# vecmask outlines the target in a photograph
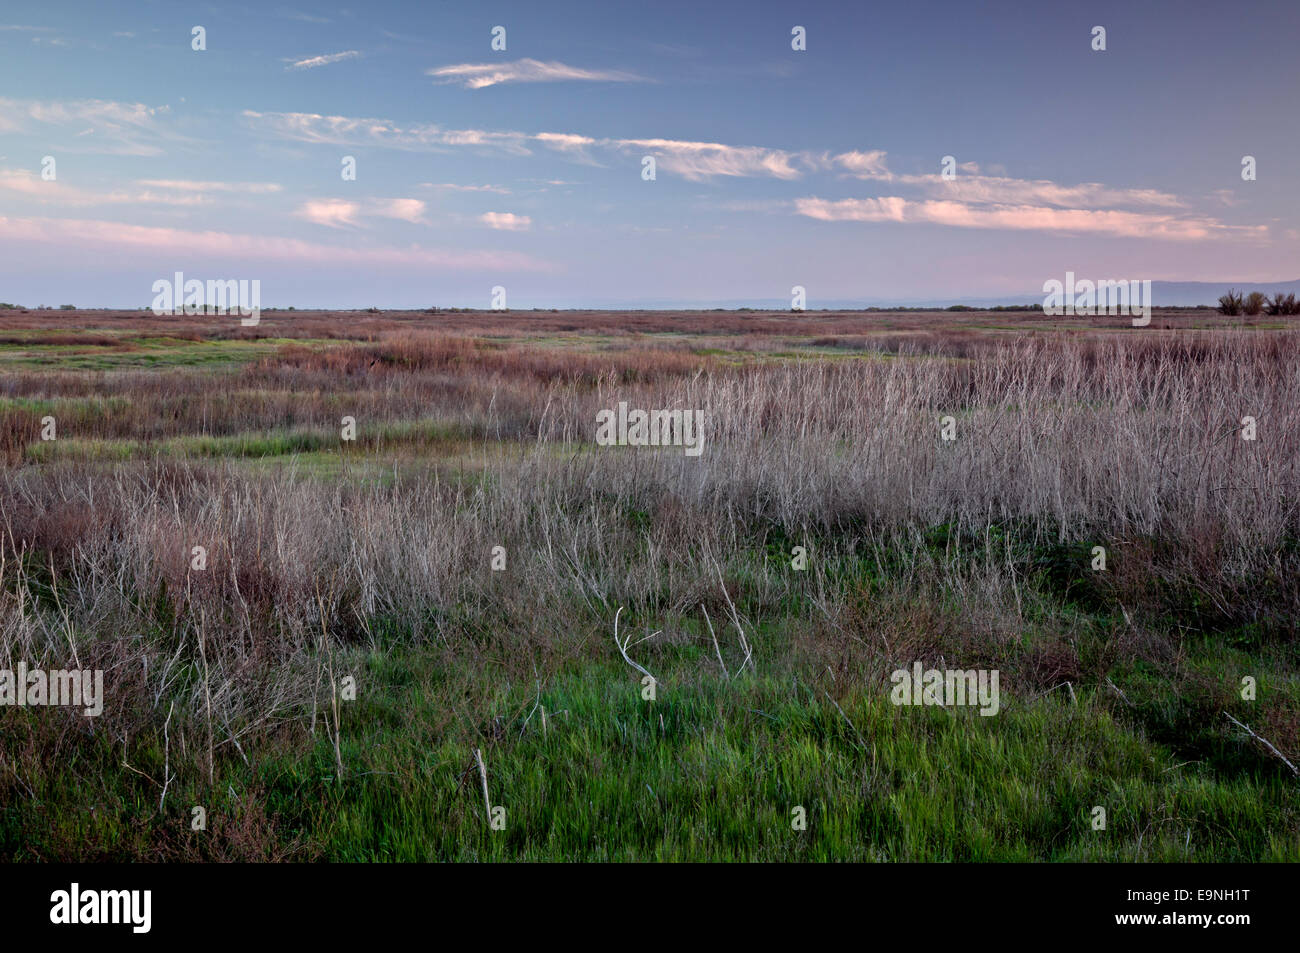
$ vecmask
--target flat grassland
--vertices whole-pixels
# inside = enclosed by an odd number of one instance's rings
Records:
[[[1126,319],[1049,318],[1024,312],[264,312],[256,328],[231,318],[102,311],[0,311],[0,668],[103,668],[106,708],[98,719],[62,708],[0,708],[0,857],[19,860],[947,860],[1300,861],[1300,656],[1300,326],[1292,319],[1169,310],[1137,329]],[[595,413],[624,401],[632,408],[704,410],[704,451],[595,444]],[[1000,710],[890,704],[891,671],[923,667],[1000,672]]]

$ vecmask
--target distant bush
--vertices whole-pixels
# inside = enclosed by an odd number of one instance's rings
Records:
[[[20,310],[22,306],[16,304],[5,302],[0,302],[0,310]]]
[[[1228,293],[1219,298],[1219,309],[1222,314],[1231,316],[1240,315],[1243,305],[1243,295],[1230,289]]]
[[[1266,295],[1255,290],[1245,297],[1242,307],[1243,312],[1247,315],[1258,315],[1263,311],[1268,299]]]
[[[59,306],[59,310],[76,310],[76,306],[72,304],[65,304]]]
[[[1300,313],[1300,304],[1294,294],[1283,295],[1277,292],[1267,306],[1268,313],[1275,316],[1292,315]]]

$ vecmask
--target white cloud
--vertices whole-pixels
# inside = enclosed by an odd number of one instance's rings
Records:
[[[855,151],[843,153],[831,157],[831,162],[845,169],[848,173],[861,178],[874,178],[889,179],[891,175],[886,165],[886,157],[887,153],[883,150],[872,150],[867,152]]]
[[[286,70],[310,69],[359,57],[361,54],[355,50],[350,50],[337,53],[320,55],[289,62]]]
[[[333,228],[360,227],[362,217],[379,217],[401,220],[416,224],[429,224],[424,216],[427,204],[422,200],[411,198],[392,198],[388,199],[369,199],[362,201],[351,201],[335,199],[310,200],[302,204],[294,214],[298,217],[315,224]]]
[[[425,73],[444,83],[458,83],[468,89],[478,89],[509,82],[595,81],[600,82],[629,82],[644,81],[642,77],[627,72],[610,70],[592,70],[575,67],[556,61],[546,62],[526,58],[510,63],[467,63],[429,69]]]
[[[564,133],[544,133],[535,134],[531,138],[545,146],[563,152],[580,152],[589,146],[601,141],[583,135]]]
[[[518,231],[527,230],[531,225],[531,218],[510,213],[489,212],[480,216],[480,220],[493,229],[502,230]]]
[[[360,212],[360,205],[355,202],[328,199],[326,200],[311,200],[304,203],[294,214],[312,223],[333,228],[358,226],[357,216]]]
[[[378,200],[369,210],[369,214],[384,217],[406,221],[415,224],[427,224],[424,215],[426,203],[421,200],[410,198]]]
[[[734,146],[725,144],[662,139],[621,139],[599,141],[624,151],[644,151],[657,156],[657,166],[696,182],[714,176],[764,176],[787,180],[799,178],[802,174],[795,166],[797,154],[775,149],[747,146]]]

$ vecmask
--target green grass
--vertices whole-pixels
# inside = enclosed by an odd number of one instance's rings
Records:
[[[81,743],[69,749],[42,711],[8,710],[0,721],[0,752],[12,752],[9,805],[0,812],[0,855],[13,858],[435,860],[1287,861],[1300,861],[1300,788],[1281,764],[1225,722],[1223,709],[1260,728],[1270,714],[1300,708],[1300,683],[1285,645],[1269,641],[1248,653],[1210,634],[1186,637],[1176,663],[1102,661],[1115,622],[1105,609],[1065,602],[1045,572],[1025,580],[1026,624],[1019,639],[990,650],[1002,675],[1000,713],[982,718],[974,708],[899,707],[889,703],[889,658],[858,648],[835,675],[806,641],[810,607],[798,594],[739,606],[751,618],[755,668],[742,670],[732,634],[719,631],[730,676],[723,675],[703,624],[681,619],[670,637],[640,642],[630,653],[659,679],[653,701],[613,647],[608,621],[575,604],[547,648],[561,657],[534,678],[537,642],[511,637],[512,617],[487,619],[446,608],[439,639],[373,619],[374,647],[339,650],[335,672],[356,677],[358,698],[341,703],[340,776],[328,725],[328,688],[312,734],[310,711],[286,711],[284,727],[245,738],[246,761],[226,743],[217,750],[213,782],[207,779],[203,720],[172,723],[169,760],[158,731],[121,739],[66,716]],[[1034,684],[1028,661],[1066,630],[1084,665],[1071,691]],[[858,581],[865,603],[883,602],[892,572],[852,558],[832,565],[831,584]],[[784,557],[787,539],[770,532],[766,546],[727,569],[739,594]],[[492,805],[506,808],[504,830],[490,829],[474,750],[484,752]],[[951,632],[930,647],[957,667],[973,667]],[[623,616],[624,633],[662,624],[657,610]],[[1258,676],[1260,701],[1243,702],[1236,692],[1243,671]],[[928,605],[941,618],[960,619],[964,604],[939,598]],[[189,830],[194,804],[209,811],[208,831]],[[183,669],[176,691],[192,690],[199,671]],[[177,775],[159,809],[164,763]],[[1106,809],[1106,829],[1093,830],[1092,811]],[[796,807],[806,811],[806,830],[791,827]],[[931,534],[936,548],[951,532],[940,526]],[[324,661],[307,657],[298,664],[308,673]],[[217,726],[218,743],[241,725]]]
[[[634,673],[620,662],[582,664],[544,687],[508,684],[488,671],[471,673],[431,648],[355,656],[341,671],[358,672],[359,699],[342,707],[342,778],[337,777],[333,747],[318,726],[317,742],[246,765],[237,758],[222,758],[216,785],[194,775],[172,787],[161,813],[157,784],[115,767],[121,744],[102,737],[70,766],[50,766],[24,779],[39,795],[0,819],[0,844],[17,859],[60,855],[60,845],[91,844],[93,856],[126,857],[168,844],[183,854],[207,857],[300,855],[335,860],[867,860],[890,861],[1185,860],[1296,861],[1300,844],[1286,835],[1300,820],[1294,786],[1265,767],[1224,778],[1178,757],[1115,720],[1103,697],[1083,692],[1074,705],[1062,693],[1035,700],[1004,699],[1003,715],[985,719],[971,710],[894,707],[881,690],[828,701],[829,679],[811,683],[792,674],[745,674],[723,680],[696,652],[661,652],[658,700],[645,701]],[[474,749],[484,751],[492,805],[505,807],[505,830],[489,829]],[[162,776],[162,750],[136,743],[131,766],[154,778]],[[201,834],[189,830],[190,807],[205,804],[213,827]],[[1092,830],[1092,807],[1106,808],[1107,829]],[[806,809],[807,830],[791,828],[796,806]]]
[[[308,463],[322,464],[327,457],[334,457],[341,467],[347,457],[356,456],[361,467],[386,463],[372,456],[376,449],[403,447],[424,449],[438,456],[463,452],[470,444],[469,434],[438,419],[385,423],[370,429],[359,427],[356,441],[343,442],[339,430],[299,428],[225,435],[191,435],[152,441],[117,439],[82,439],[62,437],[56,440],[30,443],[24,456],[29,463],[40,464],[69,459],[116,462],[157,456],[167,458],[242,460],[310,456]]]
[[[394,746],[372,713],[374,732],[348,747],[362,771],[352,796],[335,798],[337,818],[325,853],[337,859],[792,860],[1185,860],[1209,854],[1224,859],[1298,859],[1297,849],[1272,835],[1295,824],[1295,805],[1280,782],[1215,781],[1193,772],[1168,776],[1175,763],[1167,753],[1128,734],[1101,709],[1042,700],[1002,718],[983,719],[969,711],[894,708],[881,696],[843,700],[843,714],[801,683],[756,677],[660,691],[658,702],[642,701],[635,680],[616,670],[575,678],[542,694],[537,703],[553,713],[544,735],[537,715],[521,730],[518,719],[508,723],[502,740],[485,748],[493,804],[506,807],[506,830],[490,831],[467,745],[420,740]],[[438,702],[426,696],[413,711],[416,721],[436,720]],[[1107,806],[1108,830],[1091,830],[1092,806]],[[792,830],[792,810],[799,805],[807,811],[807,831]]]
[[[33,369],[76,371],[107,371],[174,368],[187,367],[216,370],[233,368],[273,354],[283,345],[296,342],[287,339],[263,338],[248,340],[227,340],[193,341],[171,338],[122,338],[122,344],[131,346],[118,350],[100,345],[54,344],[25,343],[21,344],[0,344],[0,365],[14,370]]]

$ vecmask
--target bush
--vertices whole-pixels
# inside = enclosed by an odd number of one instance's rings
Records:
[[[1275,316],[1294,315],[1300,312],[1300,304],[1293,293],[1285,295],[1277,292],[1268,304],[1268,313]]]
[[[16,304],[4,302],[0,302],[0,310],[20,310],[21,306]]]
[[[65,304],[59,306],[59,310],[76,310],[76,306],[72,304]]]
[[[1267,296],[1260,292],[1254,291],[1245,297],[1242,307],[1244,314],[1253,316],[1261,313],[1264,309],[1265,305],[1268,300]]]
[[[1231,290],[1227,293],[1219,298],[1219,309],[1222,314],[1232,316],[1240,314],[1243,306],[1243,298],[1241,294]]]

